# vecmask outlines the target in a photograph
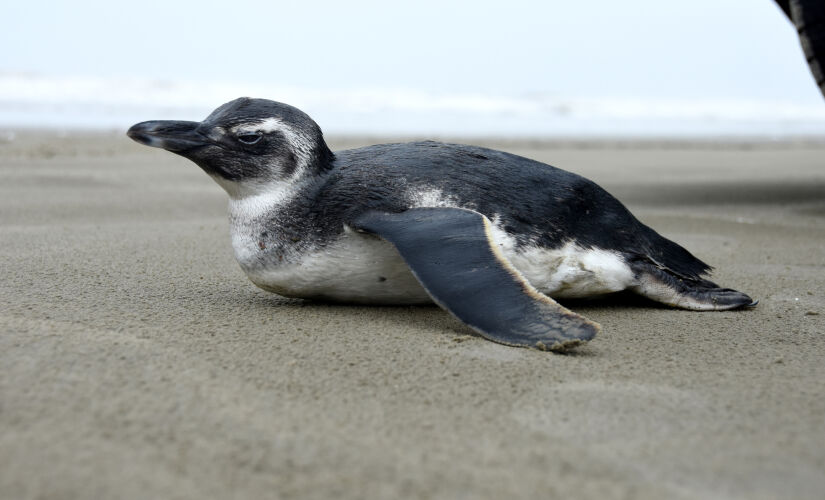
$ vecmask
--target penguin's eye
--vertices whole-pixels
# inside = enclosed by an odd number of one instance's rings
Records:
[[[243,133],[237,136],[237,138],[241,143],[249,145],[255,144],[261,140],[262,136],[261,132],[256,132],[252,133]]]

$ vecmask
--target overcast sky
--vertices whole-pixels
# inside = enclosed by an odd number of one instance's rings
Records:
[[[4,26],[0,33],[0,43],[4,48],[0,69],[5,75],[24,73],[51,76],[135,77],[154,80],[219,82],[321,89],[398,89],[505,96],[549,95],[576,98],[696,99],[745,99],[763,102],[783,101],[814,109],[825,109],[825,104],[809,73],[793,28],[771,0],[697,0],[674,2],[657,0],[545,1],[484,1],[458,2],[421,0],[408,3],[377,1],[293,2],[159,1],[123,2],[75,0],[43,3],[6,2],[3,8]]]

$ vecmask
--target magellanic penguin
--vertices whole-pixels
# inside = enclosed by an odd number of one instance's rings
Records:
[[[755,304],[742,292],[719,287],[703,277],[711,267],[637,220],[620,202],[594,183],[578,175],[516,155],[479,147],[426,141],[377,145],[333,153],[327,146],[318,125],[305,113],[289,105],[262,99],[240,98],[220,106],[203,121],[146,121],[129,128],[128,136],[142,144],[162,148],[194,161],[228,193],[232,245],[241,268],[255,285],[283,296],[368,304],[417,304],[435,302],[486,338],[503,344],[561,351],[593,338],[601,327],[551,299],[594,296],[627,289],[671,306],[694,310],[728,310]]]

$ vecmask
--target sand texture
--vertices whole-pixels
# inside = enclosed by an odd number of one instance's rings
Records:
[[[711,313],[671,310],[625,296],[564,304],[604,326],[599,337],[573,354],[561,355],[502,346],[480,339],[437,307],[364,307],[321,304],[283,299],[253,287],[235,263],[230,246],[223,191],[188,160],[131,143],[120,135],[59,136],[33,132],[0,137],[0,499],[463,498],[822,499],[825,491],[825,149],[822,143],[568,143],[516,142],[494,145],[586,175],[616,195],[642,220],[716,267],[713,279],[761,300],[755,310]],[[365,142],[356,138],[332,144]]]

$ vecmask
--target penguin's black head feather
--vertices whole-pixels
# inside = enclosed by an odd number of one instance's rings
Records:
[[[325,142],[320,128],[309,116],[292,106],[264,99],[240,98],[220,106],[201,122],[167,121],[152,121],[139,123],[130,128],[127,134],[136,141],[146,145],[163,148],[192,160],[210,175],[232,195],[276,182],[287,181],[308,175],[316,175],[328,168],[334,157]]]

